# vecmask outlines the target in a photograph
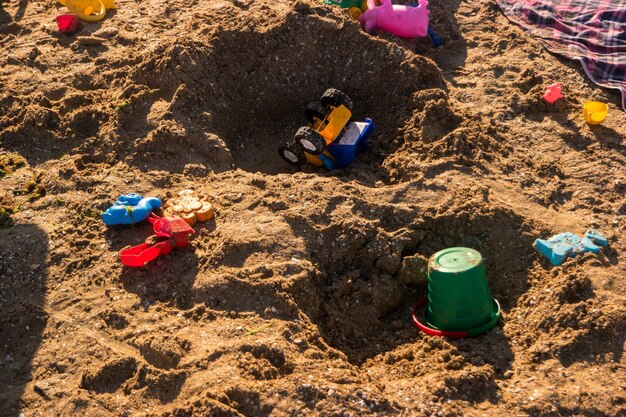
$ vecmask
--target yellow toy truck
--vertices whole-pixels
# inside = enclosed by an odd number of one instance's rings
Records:
[[[279,146],[279,155],[290,164],[296,166],[306,163],[316,166],[324,166],[328,169],[341,168],[351,163],[367,146],[367,138],[375,128],[370,118],[364,122],[350,122],[353,103],[345,93],[333,88],[326,90],[319,101],[313,101],[308,104],[304,113],[309,124],[298,129],[293,139],[283,142]]]

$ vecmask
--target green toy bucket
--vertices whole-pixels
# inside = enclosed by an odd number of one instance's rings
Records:
[[[423,298],[413,308],[413,322],[421,330],[428,334],[452,337],[466,337],[481,334],[496,325],[500,318],[500,307],[498,303],[491,295],[481,254],[471,248],[456,247],[442,250],[434,254],[429,260],[428,283],[428,296]],[[423,316],[422,321],[417,316]]]

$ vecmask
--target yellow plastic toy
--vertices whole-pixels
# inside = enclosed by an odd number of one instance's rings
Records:
[[[349,9],[352,19],[358,21],[360,14],[368,9],[367,2],[367,0],[363,0],[360,8],[355,6],[350,7]]]
[[[351,16],[354,20],[358,20],[361,13],[366,11],[368,8],[367,4],[367,0],[324,0],[323,2],[326,4],[336,5],[344,9],[348,9]]]
[[[376,128],[372,120],[367,117],[364,122],[351,121],[353,104],[352,100],[344,93],[334,88],[329,88],[324,93],[319,101],[315,100],[309,103],[305,109],[304,114],[309,123],[298,130],[293,138],[281,142],[278,148],[280,156],[288,163],[294,166],[298,166],[305,163],[318,167],[323,166],[329,171],[346,167],[355,161],[356,157],[367,149],[367,142],[368,138]]]
[[[344,93],[334,88],[330,88],[324,92],[320,100],[310,102],[305,110],[305,116],[309,123],[298,130],[293,139],[283,142],[279,146],[279,154],[288,163],[297,166],[306,162],[315,166],[322,166],[323,162],[319,155],[326,152],[326,156],[333,158],[326,151],[326,147],[337,139],[352,116],[351,109],[353,104],[350,98]]]
[[[72,13],[81,19],[86,21],[93,22],[100,21],[105,17],[107,9],[115,9],[116,7],[115,0],[59,0],[59,2],[66,7]]]
[[[350,118],[352,114],[350,110],[343,105],[334,108],[328,116],[323,120],[317,119],[315,123],[313,123],[311,127],[318,131],[328,144],[335,140]]]
[[[167,201],[165,205],[164,210],[166,216],[177,215],[181,217],[192,227],[197,221],[204,222],[214,217],[214,212],[213,205],[207,200],[207,196],[200,194],[193,190],[187,189],[179,192],[177,196]]]
[[[315,123],[309,123],[309,126],[316,130],[324,139],[327,145],[333,142],[341,132],[351,117],[352,115],[351,111],[343,105],[338,106],[340,107],[335,107],[327,117],[323,120],[317,119]],[[309,164],[320,167],[323,166],[323,162],[321,158],[308,152],[304,152]],[[314,152],[314,145],[310,145],[306,149]],[[306,140],[301,140],[300,144],[306,145]],[[325,149],[324,151],[328,157],[332,157]]]
[[[608,112],[608,105],[604,103],[595,101],[589,101],[584,104],[583,112],[585,120],[588,124],[596,125],[600,124],[604,121],[606,116]]]

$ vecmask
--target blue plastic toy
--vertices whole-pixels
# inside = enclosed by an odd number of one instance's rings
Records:
[[[339,138],[334,142],[327,146],[326,150],[333,156],[334,160],[323,154],[319,155],[323,162],[325,167],[329,170],[344,168],[352,163],[358,155],[367,149],[367,139],[375,129],[375,126],[371,119],[366,118],[364,122],[352,122],[348,124]]]
[[[587,232],[583,238],[569,232],[558,234],[546,240],[540,239],[536,239],[533,244],[533,248],[550,260],[551,263],[556,266],[560,265],[569,257],[573,257],[588,252],[597,253],[601,246],[606,246],[608,243],[607,239],[598,231],[592,229]]]
[[[435,47],[438,48],[442,47],[443,43],[439,37],[429,25],[428,29],[428,33]]]
[[[153,197],[148,197],[144,198],[140,195],[133,193],[120,196],[116,202],[102,214],[102,219],[106,225],[132,224],[140,222],[146,219],[152,211],[160,208],[163,205],[160,199]]]

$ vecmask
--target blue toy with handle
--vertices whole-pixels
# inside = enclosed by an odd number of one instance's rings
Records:
[[[137,223],[146,219],[153,210],[161,208],[162,204],[160,199],[153,197],[143,197],[139,194],[131,193],[129,194],[120,196],[116,202],[108,209],[102,213],[102,219],[106,225],[132,224]]]

